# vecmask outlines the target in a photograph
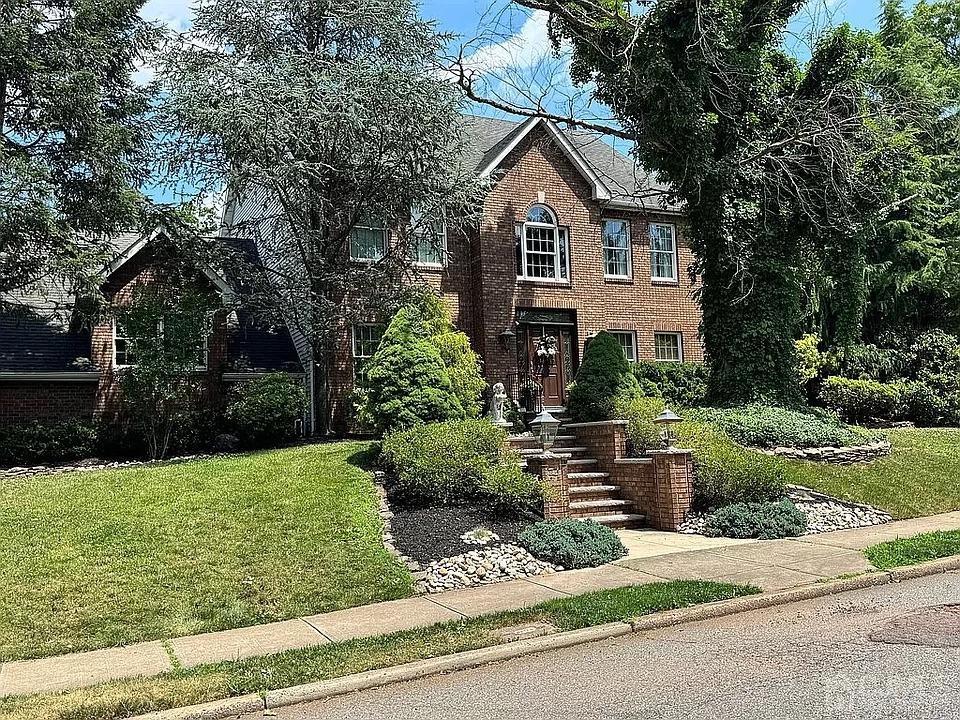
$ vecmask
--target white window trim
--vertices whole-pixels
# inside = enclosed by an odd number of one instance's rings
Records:
[[[630,337],[632,342],[633,358],[627,357],[627,360],[632,363],[637,362],[638,357],[637,338],[637,334],[635,330],[628,330],[614,329],[607,331],[613,335],[626,335]]]
[[[656,362],[673,363],[679,364],[684,362],[684,341],[682,332],[666,331],[656,331],[654,334],[654,358]],[[674,336],[677,338],[678,346],[678,359],[674,360],[662,360],[656,357],[657,346],[656,341],[658,335],[661,336]]]
[[[358,223],[351,228],[348,234],[350,261],[363,264],[374,264],[381,261],[386,257],[388,250],[388,230],[384,227],[380,227],[364,225]],[[355,257],[353,253],[353,234],[356,230],[379,231],[381,235],[381,253],[379,258],[367,258]]]
[[[650,223],[649,227],[650,235],[651,280],[655,283],[676,284],[679,282],[679,273],[678,260],[679,250],[677,236],[676,225],[669,223]],[[672,265],[672,277],[668,278],[662,277],[657,277],[653,275],[653,263],[652,230],[656,227],[670,227],[673,240]],[[665,251],[656,251],[660,253]]]
[[[545,205],[539,204],[532,207],[541,207],[548,211],[555,223],[550,224],[526,221],[520,223],[521,273],[517,275],[517,280],[526,282],[569,285],[571,268],[569,229],[561,226],[555,213]],[[555,278],[527,275],[527,239],[526,232],[528,227],[532,228],[552,230],[555,235],[554,268]],[[562,234],[565,234],[566,250],[565,265],[561,267],[560,254]],[[560,277],[562,267],[565,271],[566,278]]]
[[[117,318],[114,318],[112,324],[112,339],[113,361],[113,367],[118,368],[125,369],[137,367],[140,363],[131,363],[122,364],[117,361]],[[209,337],[211,333],[209,332],[203,334],[202,342],[203,346],[202,351],[204,363],[193,366],[196,371],[207,371],[210,365],[209,360]],[[162,338],[163,330],[163,320],[159,320],[159,330]],[[129,344],[131,339],[127,337],[123,338]]]
[[[603,259],[602,257],[604,276],[607,279],[624,280],[633,280],[632,233],[632,226],[630,220],[618,218],[603,218],[601,221],[601,244]],[[605,239],[604,226],[608,222],[621,222],[626,225],[627,241],[626,251],[627,255],[627,275],[608,274],[607,270],[606,253],[608,249],[613,250],[623,250],[623,248],[616,248],[606,245]]]
[[[428,269],[441,269],[445,268],[447,264],[448,242],[448,229],[445,217],[442,223],[441,261],[439,263],[427,262],[416,260],[411,261],[414,267]],[[414,232],[414,239],[417,239],[418,233]]]
[[[352,323],[351,329],[352,359],[368,359],[374,356],[372,355],[362,355],[358,354],[356,328],[360,327],[381,328],[382,331],[386,331],[383,325],[379,323]]]

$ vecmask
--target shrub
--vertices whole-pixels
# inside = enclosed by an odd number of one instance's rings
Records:
[[[737,502],[760,502],[782,499],[786,483],[785,463],[782,459],[765,455],[743,448],[722,431],[707,423],[687,420],[677,427],[678,445],[692,450],[694,466],[694,505],[700,510],[714,508]]]
[[[706,522],[705,532],[708,536],[747,539],[761,539],[766,540],[800,536],[806,532],[807,522],[805,517],[792,502],[784,500],[780,502],[742,503],[732,504],[715,511],[709,515]]]
[[[821,390],[820,400],[826,407],[837,412],[846,420],[852,422],[862,422],[874,419],[892,420],[900,417],[902,412],[905,387],[904,383],[884,383],[868,380],[855,380],[834,376],[825,381]]]
[[[591,520],[560,520],[540,522],[523,531],[518,537],[518,543],[540,560],[561,566],[565,569],[574,569],[600,566],[625,556],[628,552],[614,531]]]
[[[914,378],[929,383],[928,376],[944,376],[951,379],[952,388],[956,389],[960,381],[960,339],[941,330],[933,330],[921,334],[912,345],[909,352],[910,360],[910,368]]]
[[[657,397],[623,397],[616,400],[615,407],[615,417],[628,422],[627,434],[633,446],[634,453],[643,454],[660,446],[660,431],[653,421],[665,408],[664,399]]]
[[[296,422],[303,417],[306,406],[306,393],[301,383],[284,373],[273,373],[268,375],[239,384],[226,409],[226,418],[246,445],[254,447],[264,447],[281,444],[296,437]]]
[[[489,499],[497,506],[520,507],[542,496],[540,481],[535,476],[522,472],[518,454],[506,450],[506,432],[485,420],[462,420],[423,425],[387,436],[382,443],[381,460],[390,478],[394,492],[404,502],[416,504],[454,504],[477,498]]]
[[[450,331],[433,336],[431,340],[438,350],[447,370],[453,391],[459,400],[467,417],[473,418],[479,415],[482,408],[481,397],[486,385],[480,371],[479,358],[471,348],[468,336],[462,332]]]
[[[631,372],[630,365],[618,340],[610,333],[600,332],[587,345],[582,362],[568,393],[568,410],[574,422],[591,422],[613,419],[616,401],[641,395],[639,384]]]
[[[705,401],[709,371],[706,365],[697,363],[673,363],[639,362],[633,365],[632,372],[639,382],[644,395],[663,398],[666,403],[676,408],[701,406]]]
[[[453,390],[452,384],[439,352],[434,346],[410,333],[396,333],[390,338],[384,337],[377,351],[366,366],[367,400],[367,412],[378,433],[393,432],[426,423],[465,418],[464,410]]]
[[[769,448],[782,446],[799,448],[854,445],[869,439],[868,434],[845,425],[828,413],[811,411],[803,412],[756,403],[744,407],[728,409],[710,409],[699,412],[699,416],[718,427],[738,443],[751,447]]]
[[[33,422],[0,428],[0,465],[11,465],[68,462],[90,457],[96,453],[98,438],[97,428],[92,421],[75,419],[61,421]]]
[[[901,350],[880,348],[870,344],[849,346],[842,353],[841,358],[840,369],[842,376],[852,379],[885,382],[902,376],[906,373],[909,362],[909,355]]]

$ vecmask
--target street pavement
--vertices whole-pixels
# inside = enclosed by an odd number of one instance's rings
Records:
[[[774,720],[825,718],[878,720],[882,718],[948,720],[960,717],[960,607],[943,607],[960,602],[960,574],[948,573],[764,610],[760,610],[517,659],[503,663],[268,712],[279,720],[448,720],[466,718],[501,720],[548,718],[552,720],[619,720],[628,718]],[[243,720],[258,720],[262,712]]]

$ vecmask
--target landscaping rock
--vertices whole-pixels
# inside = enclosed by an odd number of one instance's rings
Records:
[[[168,465],[225,456],[222,452],[217,454],[198,454],[179,456],[161,460],[102,461],[95,458],[90,458],[67,464],[52,466],[12,467],[4,469],[0,467],[0,479],[14,477],[25,477],[73,472],[93,472],[105,470],[160,465]]]
[[[503,544],[494,547],[474,551],[432,562],[425,570],[425,577],[418,584],[421,591],[431,593],[438,593],[443,591],[490,584],[514,579],[555,573],[563,568],[538,560],[521,547],[510,544]]]
[[[877,440],[860,446],[844,447],[799,448],[779,447],[771,449],[755,448],[756,451],[767,455],[784,457],[792,459],[823,462],[834,464],[846,465],[869,462],[889,455],[891,451],[891,443],[886,440]]]

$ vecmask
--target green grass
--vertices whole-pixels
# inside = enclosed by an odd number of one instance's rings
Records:
[[[935,429],[890,430],[889,435],[893,448],[891,456],[868,465],[842,466],[805,462],[787,462],[787,482],[812,488],[844,499],[867,503],[887,511],[897,518],[910,518],[960,510],[960,431]]]
[[[867,548],[864,552],[872,564],[882,570],[918,564],[927,561],[960,554],[960,531],[937,531],[881,543]]]
[[[408,596],[412,593],[412,580],[407,570],[384,549],[375,492],[369,475],[356,465],[370,446],[364,443],[341,443],[299,447],[250,455],[165,466],[49,476],[0,482],[0,660],[39,657],[250,625]]]
[[[204,666],[167,673],[156,678],[119,681],[64,693],[0,699],[0,720],[115,720],[143,713],[302,684],[494,645],[502,641],[492,631],[520,623],[549,621],[563,631],[632,618],[660,611],[758,593],[757,588],[699,581],[678,581],[599,591],[579,596],[550,601],[524,610],[502,613],[387,635],[280,653],[253,659]]]

